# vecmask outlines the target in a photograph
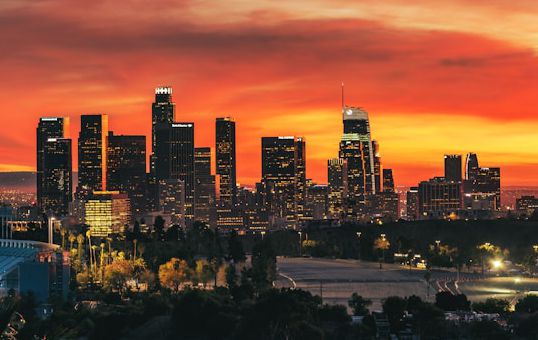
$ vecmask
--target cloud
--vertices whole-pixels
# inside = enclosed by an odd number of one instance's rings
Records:
[[[73,117],[73,127],[81,113],[104,112],[111,114],[111,127],[119,133],[149,134],[152,88],[161,84],[172,84],[177,105],[177,120],[196,121],[197,145],[214,145],[214,117],[232,115],[238,123],[239,180],[251,182],[259,176],[259,137],[272,134],[303,135],[308,139],[309,176],[320,181],[325,181],[325,159],[335,156],[341,130],[339,114],[341,80],[346,83],[346,103],[363,106],[371,112],[373,134],[380,142],[386,164],[395,167],[397,181],[411,183],[430,173],[437,156],[461,141],[442,138],[444,129],[460,130],[466,139],[460,142],[493,155],[495,144],[483,139],[473,139],[472,132],[491,127],[495,133],[520,144],[513,154],[534,156],[535,136],[517,130],[536,123],[536,104],[538,60],[533,49],[479,30],[466,32],[448,30],[446,26],[401,24],[413,16],[403,8],[425,10],[421,1],[414,1],[405,7],[402,1],[389,1],[385,7],[366,0],[362,8],[367,14],[386,9],[389,16],[359,15],[356,6],[341,6],[327,12],[314,10],[328,7],[328,2],[317,0],[302,13],[292,4],[279,8],[262,1],[265,7],[232,0],[226,8],[202,1],[160,2],[148,7],[147,2],[83,1],[81,6],[73,7],[69,1],[6,1],[0,8],[0,45],[4,47],[0,67],[3,81],[0,85],[0,113],[4,122],[0,131],[8,140],[26,140],[20,144],[2,143],[9,162],[29,166],[35,163],[32,142],[38,117],[47,114],[67,114]],[[463,4],[442,1],[438,8],[457,8]],[[439,139],[434,143],[424,144],[424,135]],[[502,129],[506,122],[515,122],[511,129]],[[423,172],[409,171],[410,167],[429,169]],[[414,157],[422,149],[426,157]],[[519,156],[510,159],[520,165]],[[502,159],[492,156],[492,163]]]

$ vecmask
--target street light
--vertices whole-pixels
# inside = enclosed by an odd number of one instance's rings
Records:
[[[356,233],[358,240],[358,259],[360,262],[361,258],[361,253],[360,248],[361,238],[362,232],[358,232]]]
[[[300,231],[298,232],[299,238],[299,255],[302,256],[302,232]]]

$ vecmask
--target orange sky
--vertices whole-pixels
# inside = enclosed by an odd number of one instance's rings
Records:
[[[195,121],[197,146],[214,145],[214,117],[230,115],[237,121],[238,177],[242,183],[253,183],[260,178],[260,137],[271,135],[306,136],[308,176],[319,182],[326,182],[326,159],[336,156],[341,130],[340,107],[340,82],[346,82],[346,104],[362,106],[370,112],[372,135],[380,142],[384,167],[393,167],[397,185],[414,185],[420,180],[442,174],[442,154],[477,152],[482,166],[502,166],[502,185],[531,185],[538,184],[538,60],[538,2],[527,0],[437,0],[390,0],[384,1],[302,0],[294,1],[184,0],[142,1],[84,0],[75,2],[67,0],[2,0],[0,4],[0,115],[0,171],[31,170],[35,167],[35,129],[39,116],[68,114],[72,120],[72,136],[77,137],[78,116],[83,113],[109,113],[111,128],[118,134],[150,134],[151,105],[154,87],[164,84],[173,85],[178,121]]]

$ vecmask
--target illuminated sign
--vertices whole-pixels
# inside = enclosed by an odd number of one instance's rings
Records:
[[[193,124],[189,124],[177,123],[176,124],[172,124],[172,127],[175,128],[189,128],[193,127]]]
[[[155,94],[166,94],[171,95],[172,93],[172,88],[170,87],[157,87],[155,90]]]

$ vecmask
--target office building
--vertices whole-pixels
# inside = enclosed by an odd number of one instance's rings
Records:
[[[419,204],[418,187],[412,187],[407,191],[406,196],[406,210],[407,220],[417,220],[419,217]]]
[[[462,208],[462,188],[460,182],[452,181],[448,181],[442,177],[436,177],[426,181],[421,181],[418,188],[419,204],[419,218],[443,218],[458,213],[456,212]]]
[[[382,179],[383,187],[382,185],[383,192],[395,192],[395,187],[392,169],[383,169],[382,174]]]
[[[444,155],[444,161],[445,179],[448,181],[458,182],[462,182],[462,159],[461,155]]]
[[[342,218],[345,211],[345,203],[347,196],[347,181],[348,177],[347,172],[347,161],[340,158],[336,158],[328,160],[328,216],[334,219],[338,219]]]
[[[372,142],[368,112],[361,108],[356,107],[344,106],[342,111],[343,117],[343,129],[344,135],[341,141],[350,140],[357,144],[356,149],[357,154],[354,158],[358,157],[359,149],[360,152],[362,179],[361,195],[366,194],[376,194],[376,166],[375,153],[379,146]],[[348,172],[353,173],[354,164],[348,162]],[[358,195],[358,193],[354,193],[350,189],[350,194]]]
[[[131,211],[133,215],[138,216],[142,215],[146,209],[146,140],[145,136],[115,135],[110,131],[108,139],[107,176],[107,186],[110,191],[117,191],[128,194],[131,205]]]
[[[156,155],[155,173],[157,181],[172,179],[178,179],[184,182],[185,186],[185,219],[188,226],[193,222],[194,218],[195,165],[194,156],[194,123],[163,123],[156,126]]]
[[[150,166],[151,172],[155,177],[155,168],[157,161],[157,156],[156,152],[157,148],[157,137],[156,139],[157,127],[161,124],[172,124],[175,120],[175,110],[176,106],[172,99],[172,88],[164,86],[155,88],[155,100],[152,104],[152,140],[151,138],[152,151],[150,161]]]
[[[94,115],[81,115],[81,125],[78,142],[78,186],[77,190],[78,198],[83,198],[95,191],[105,191],[107,187],[106,183],[107,179],[107,146],[108,124],[108,116],[104,114],[98,114]]]
[[[216,197],[215,186],[215,176],[211,174],[211,149],[208,147],[195,148],[195,202],[194,213],[196,221],[202,222],[209,226],[214,227],[215,223],[215,201]]]
[[[89,226],[92,237],[106,237],[111,234],[116,234],[123,233],[128,226],[131,220],[130,202],[127,195],[116,191],[94,191],[85,198],[84,205],[84,223]]]
[[[466,157],[465,174],[465,180],[468,180],[472,182],[475,181],[478,176],[478,171],[479,165],[477,157],[477,154],[473,153],[468,153]]]
[[[36,164],[36,177],[37,181],[36,185],[37,203],[39,207],[42,207],[43,194],[43,187],[45,183],[43,176],[45,170],[44,165],[45,149],[45,145],[50,138],[69,138],[69,118],[63,117],[42,117],[39,121],[36,131]]]
[[[41,209],[46,213],[55,216],[66,216],[69,212],[69,205],[72,200],[72,143],[71,139],[61,138],[49,138],[44,144],[42,169],[41,178],[42,182],[40,194],[41,194]]]
[[[216,153],[216,173],[219,177],[219,199],[222,204],[232,206],[236,204],[237,187],[236,178],[236,140],[235,123],[231,118],[225,117],[227,118],[216,118],[216,145],[215,149]]]
[[[185,182],[177,178],[175,179],[165,179],[159,180],[159,208],[162,213],[170,216],[171,223],[178,225],[183,228],[185,225],[185,210]]]
[[[285,226],[293,228],[297,227],[298,218],[297,203],[297,199],[300,189],[297,181],[303,181],[302,177],[305,172],[301,169],[304,158],[304,139],[287,136],[285,137],[262,137],[262,179],[266,186],[268,185],[274,187],[274,206],[272,207],[274,215],[278,220],[276,223]]]
[[[532,196],[520,196],[522,197],[516,199],[516,206],[515,206],[517,214],[522,216],[531,217],[538,208],[538,197]]]

